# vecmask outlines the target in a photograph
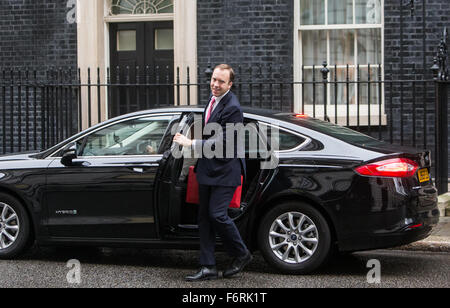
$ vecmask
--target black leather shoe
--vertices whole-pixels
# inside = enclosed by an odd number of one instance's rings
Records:
[[[216,267],[208,267],[204,266],[200,268],[198,272],[192,275],[186,276],[185,279],[187,281],[196,281],[213,280],[218,279],[218,272]]]
[[[234,259],[231,264],[223,273],[223,277],[225,278],[229,278],[241,272],[253,259],[253,258],[250,252],[246,252],[248,253],[243,257],[239,257]]]

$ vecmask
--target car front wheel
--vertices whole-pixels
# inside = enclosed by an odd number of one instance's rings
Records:
[[[288,202],[280,205],[269,211],[264,217],[261,223],[258,234],[258,243],[262,254],[266,261],[283,273],[290,274],[307,274],[323,265],[328,258],[331,250],[331,236],[330,229],[327,222],[319,211],[310,205],[305,203]]]
[[[28,216],[22,204],[14,198],[6,194],[0,193],[0,259],[8,259],[13,258],[20,254],[26,247],[29,242],[30,234],[30,224]]]

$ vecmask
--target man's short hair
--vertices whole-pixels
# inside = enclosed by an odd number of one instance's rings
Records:
[[[224,70],[228,70],[230,73],[230,82],[234,82],[235,77],[235,73],[233,69],[230,65],[226,64],[218,64],[214,69],[214,70],[220,68],[218,69]]]

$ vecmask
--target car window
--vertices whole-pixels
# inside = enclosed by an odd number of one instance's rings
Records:
[[[267,135],[267,139],[268,145],[275,145],[279,148],[273,150],[280,151],[285,151],[292,150],[298,147],[303,144],[306,140],[306,138],[290,132],[280,129],[274,130],[272,126],[266,125],[260,122],[260,129],[263,133]],[[272,138],[276,138],[276,140],[272,140]]]
[[[262,142],[260,140],[261,136],[259,134],[257,124],[254,122],[247,122],[249,123],[245,123],[245,153],[246,157],[253,157],[253,156],[258,154],[259,152],[259,147]]]
[[[165,151],[170,150],[171,144],[172,146],[174,136],[176,132],[175,133],[175,129],[178,125],[180,121],[179,117],[175,117],[177,118],[172,119],[170,123],[163,139],[158,150],[158,154],[164,154]]]
[[[147,155],[158,154],[162,139],[169,125],[172,116],[155,116],[133,119],[115,124],[90,134],[77,142],[77,146],[78,156],[105,156],[128,155]]]
[[[372,137],[346,127],[345,127],[328,122],[312,118],[307,118],[305,119],[299,118],[294,120],[296,120],[297,124],[302,126],[333,137],[353,145],[360,146],[371,146],[375,147],[386,144],[385,143]]]

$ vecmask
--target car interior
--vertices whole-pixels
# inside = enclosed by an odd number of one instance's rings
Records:
[[[169,201],[169,225],[178,230],[196,230],[197,226],[198,204],[190,203],[187,199],[189,174],[197,162],[197,158],[193,158],[193,153],[189,153],[192,155],[186,155],[179,159],[174,159],[170,162],[165,170],[166,175],[170,174],[172,185],[171,185]],[[250,131],[246,131],[246,144],[245,148],[246,160],[246,176],[243,182],[240,206],[239,208],[229,208],[229,214],[231,218],[237,218],[240,214],[244,212],[248,204],[250,204],[257,190],[260,177],[264,176],[265,172],[260,168],[261,158],[258,158],[257,155],[250,155],[249,142]],[[194,136],[194,127],[198,127],[194,123],[188,128],[187,137]],[[249,129],[254,129],[257,136],[258,135],[257,126],[255,125]]]
[[[122,127],[117,128],[120,124],[111,128],[107,128],[97,133],[89,135],[87,138],[84,138],[83,143],[80,147],[80,156],[97,156],[101,155],[105,156],[116,155],[132,155],[157,154],[159,149],[159,142],[162,138],[169,121],[168,119],[146,121],[146,119],[138,119],[130,122],[125,122]]]

